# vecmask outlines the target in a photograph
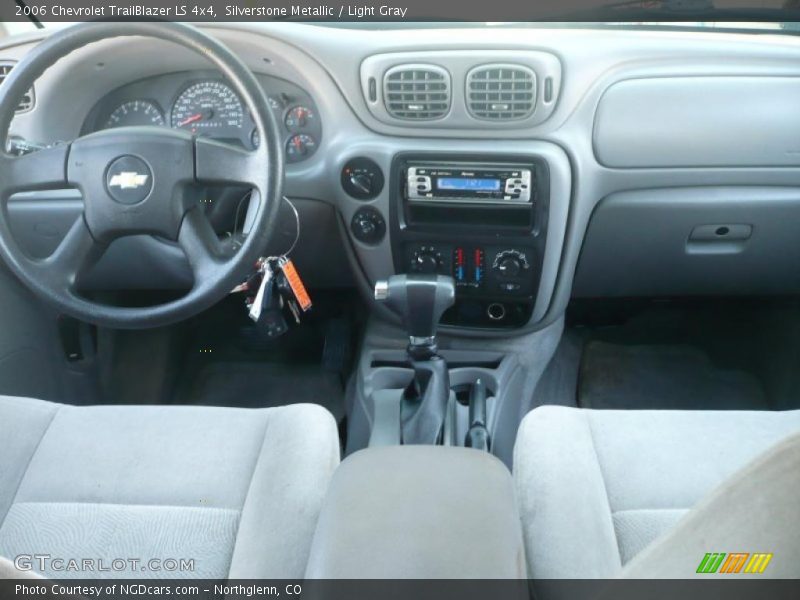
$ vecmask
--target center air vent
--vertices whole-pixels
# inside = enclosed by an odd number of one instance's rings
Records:
[[[535,104],[535,96],[536,74],[530,69],[521,65],[505,64],[479,66],[471,70],[467,76],[467,103],[470,113],[477,119],[503,121],[523,119],[531,115]]]
[[[28,111],[32,109],[34,105],[34,93],[32,88],[25,94],[24,94],[16,111],[18,113]],[[0,63],[0,85],[3,82],[13,67],[13,63]]]
[[[403,65],[389,69],[384,76],[384,103],[389,114],[398,119],[411,120],[431,120],[441,118],[448,113],[450,106],[450,75],[445,69],[432,65]]]

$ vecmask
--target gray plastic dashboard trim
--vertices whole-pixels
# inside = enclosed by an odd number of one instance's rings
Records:
[[[679,167],[800,166],[800,111],[797,106],[800,95],[800,77],[740,76],[705,76],[701,77],[669,77],[625,80],[608,87],[599,103],[594,124],[593,140],[595,155],[603,166],[619,168],[655,167]]]
[[[503,50],[451,50],[447,51],[434,50],[423,52],[397,52],[372,55],[363,60],[359,69],[363,100],[374,117],[385,124],[408,128],[427,126],[445,129],[474,129],[500,132],[538,125],[551,115],[556,105],[561,87],[561,63],[554,54],[538,51]],[[514,65],[529,69],[534,73],[535,108],[527,118],[499,122],[477,118],[470,113],[466,99],[467,74],[476,68],[494,65]],[[384,102],[383,80],[386,73],[398,67],[407,65],[411,68],[420,65],[439,67],[449,73],[451,91],[450,108],[446,116],[426,122],[416,122],[395,118],[386,110]],[[376,79],[377,96],[372,102],[369,95],[370,79]],[[545,82],[549,78],[552,92],[549,98],[545,96]]]

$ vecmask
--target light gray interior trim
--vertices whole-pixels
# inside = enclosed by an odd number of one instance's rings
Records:
[[[305,577],[313,579],[403,579],[520,579],[526,577],[524,550],[510,474],[500,461],[483,452],[463,448],[420,446],[397,446],[368,449],[357,453],[345,460],[335,474],[315,533]]]
[[[53,557],[196,559],[194,576],[210,578],[281,578],[302,576],[323,497],[340,457],[338,431],[332,415],[318,405],[296,405],[264,409],[170,406],[68,406],[28,399],[0,396],[0,454],[4,459],[0,475],[0,554],[7,556],[52,552]],[[147,576],[163,576],[164,572],[148,571]]]
[[[78,502],[16,502],[0,528],[0,554],[13,558],[20,555],[44,555],[66,559],[83,557],[97,561],[100,557],[128,558],[140,560],[195,559],[195,569],[191,572],[192,578],[223,578],[228,571],[239,519],[239,511],[232,509],[114,504]],[[144,571],[127,561],[122,568],[110,570],[111,560],[105,560],[107,570],[84,571],[52,568],[52,562],[46,562],[42,571],[35,562],[38,575],[56,579],[95,578],[99,579],[118,578],[161,578],[168,572]]]
[[[697,505],[715,488],[781,440],[796,436],[800,430],[800,410],[780,412],[768,411],[592,410],[558,406],[543,406],[531,411],[521,424],[515,447],[514,474],[524,531],[530,574],[533,578],[602,578],[619,576],[625,561],[672,526],[683,512]],[[705,552],[746,552],[748,547],[734,542],[735,536],[718,538],[731,543],[716,550],[701,536],[696,538],[696,552],[680,554],[695,570]],[[758,492],[737,507],[739,524],[749,509],[759,510]],[[778,492],[786,503],[796,507],[796,495],[785,492],[795,483],[784,474],[788,484]],[[752,551],[769,551],[769,538],[753,537]],[[708,516],[723,528],[706,530],[732,533],[733,521]],[[773,527],[783,527],[794,520],[778,517]],[[657,578],[659,573],[640,571],[642,577]]]
[[[599,163],[608,167],[624,168],[647,167],[681,167],[800,166],[800,119],[795,100],[800,94],[800,77],[719,77],[671,77],[629,80],[614,84],[607,89],[599,103],[594,125],[594,149]]]
[[[800,504],[796,495],[800,487],[800,434],[786,439],[757,458],[717,488],[691,511],[661,539],[639,555],[622,571],[622,577],[647,579],[709,577],[696,572],[699,563],[707,552],[742,552],[748,554],[739,573],[717,574],[723,577],[747,577],[745,573],[754,552],[772,554],[765,569],[758,577],[781,579],[800,579],[800,538],[797,534],[796,524],[800,521]]]
[[[611,194],[596,206],[587,230],[573,287],[573,295],[583,297],[611,297],[685,295],[780,294],[800,292],[800,271],[795,267],[800,261],[800,246],[796,243],[800,230],[800,188],[742,186],[717,186],[638,190]]]
[[[455,386],[473,383],[477,378],[482,378],[493,395],[487,399],[487,427],[492,438],[492,453],[510,467],[514,442],[520,421],[531,409],[535,401],[534,391],[559,342],[563,329],[563,319],[541,330],[505,339],[478,339],[455,337],[448,334],[438,334],[437,339],[440,352],[449,363],[451,384]],[[395,427],[399,410],[399,393],[412,379],[413,371],[405,366],[407,335],[398,327],[373,319],[368,325],[357,368],[348,387],[346,398],[349,432],[346,453],[350,454],[368,446],[399,442],[399,432]],[[446,425],[448,433],[455,437],[454,445],[463,445],[469,407],[457,405]],[[375,361],[390,365],[373,367]]]
[[[7,461],[0,473],[0,524],[1,526],[14,502],[29,466],[59,410],[59,405],[37,400],[24,398],[0,397],[0,437],[3,441],[4,455],[17,457],[15,461]]]
[[[557,58],[551,54],[533,51],[491,50],[476,51],[472,50],[451,51],[395,52],[369,56],[361,63],[360,74],[363,97],[371,113],[379,120],[390,125],[405,127],[416,127],[418,123],[393,117],[386,111],[383,87],[384,76],[389,70],[399,66],[432,65],[442,68],[450,75],[451,107],[443,117],[426,123],[432,127],[450,129],[487,129],[499,131],[535,126],[548,118],[555,108],[561,83],[561,65]],[[467,74],[474,68],[493,64],[518,65],[531,69],[535,74],[535,105],[532,114],[523,119],[493,122],[475,118],[467,108]],[[377,81],[377,93],[375,101],[371,101],[369,95],[370,79]],[[548,78],[552,95],[545,97],[545,82]]]
[[[303,405],[304,418],[283,409],[273,409],[264,434],[264,439],[243,505],[228,575],[230,579],[245,578],[286,578],[289,573],[302,574],[308,559],[310,543],[327,490],[328,484],[340,461],[339,437],[335,421],[327,410],[315,405]]]
[[[41,576],[32,571],[23,571],[19,570],[15,567],[14,563],[0,555],[0,579],[34,579],[32,580],[42,579]]]

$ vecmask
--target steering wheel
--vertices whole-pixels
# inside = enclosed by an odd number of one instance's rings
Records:
[[[98,325],[119,328],[142,328],[166,325],[188,318],[217,303],[239,283],[266,247],[276,222],[282,191],[284,162],[278,123],[258,82],[246,65],[225,46],[192,26],[171,22],[97,22],[77,25],[51,35],[14,66],[0,88],[0,140],[5,140],[19,100],[37,78],[58,60],[89,43],[115,37],[142,36],[173,42],[203,55],[220,70],[251,112],[261,142],[255,151],[165,128],[131,127],[106,130],[81,137],[68,144],[62,144],[17,157],[0,148],[0,253],[14,273],[37,295],[67,315]],[[78,279],[102,256],[105,247],[120,236],[152,234],[178,243],[186,255],[195,281],[187,294],[173,301],[149,307],[122,307],[96,303],[77,294]],[[45,259],[30,258],[18,246],[9,228],[8,199],[17,192],[76,187],[83,193],[84,210],[55,251]],[[228,256],[196,200],[196,184],[227,184],[253,188],[253,200],[258,202],[249,235],[235,254]]]

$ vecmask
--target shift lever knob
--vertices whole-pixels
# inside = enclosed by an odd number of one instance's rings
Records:
[[[453,277],[438,275],[414,274],[412,275],[397,275],[376,283],[374,292],[376,300],[384,303],[401,317],[410,339],[412,345],[433,345],[437,327],[443,313],[455,302],[455,286]]]

